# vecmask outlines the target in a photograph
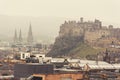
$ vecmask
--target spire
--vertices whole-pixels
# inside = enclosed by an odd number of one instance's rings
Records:
[[[33,43],[33,37],[32,30],[31,23],[30,23],[28,35],[27,41],[29,42],[27,43]]]
[[[21,44],[22,41],[22,37],[21,30],[20,28],[19,37],[19,41]]]
[[[14,43],[17,43],[18,38],[17,37],[17,32],[15,28],[14,39]]]

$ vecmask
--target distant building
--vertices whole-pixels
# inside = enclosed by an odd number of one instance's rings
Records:
[[[22,37],[21,28],[19,34],[19,35],[18,37],[17,32],[15,28],[14,38],[14,42],[13,40],[14,44],[21,44],[23,40]]]
[[[18,41],[17,32],[15,28],[14,39],[14,43],[17,43]]]
[[[27,40],[28,44],[32,44],[33,43],[33,39],[32,28],[31,24],[30,23],[28,34]]]
[[[20,52],[20,58],[21,60],[25,60],[27,58],[34,57],[38,59],[41,58],[45,58],[45,54],[40,54],[39,52],[35,51],[31,52]]]
[[[21,30],[20,28],[19,37],[19,43],[22,43],[22,39],[23,41],[22,36]]]
[[[20,58],[21,60],[25,60],[25,59],[30,57],[30,53],[28,52],[24,53],[26,52],[21,52],[20,54]]]
[[[96,19],[93,21],[84,21],[83,16],[82,18],[81,16],[80,21],[76,22],[78,21],[65,21],[60,27],[59,36],[56,38],[58,39],[65,36],[81,37],[83,37],[83,39],[86,43],[87,42],[92,45],[96,45],[100,46],[100,44],[102,44],[102,47],[105,46],[113,41],[117,43],[117,42],[113,40],[108,40],[106,43],[105,40],[109,39],[113,39],[114,38],[119,41],[120,41],[120,37],[119,32],[120,34],[120,28],[114,28],[113,25],[105,26],[103,26],[101,21]],[[104,42],[103,40],[101,39],[104,39]],[[103,43],[99,43],[100,42],[101,42]]]
[[[23,44],[24,40],[23,42],[22,32],[20,28],[19,35],[18,37],[17,32],[15,28],[14,38],[13,39],[13,44],[15,45],[19,44]],[[30,45],[32,44],[34,40],[33,38],[32,27],[30,22],[30,24],[27,38],[27,44]]]

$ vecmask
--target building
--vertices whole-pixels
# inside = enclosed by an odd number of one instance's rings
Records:
[[[58,73],[54,74],[45,74],[47,75],[43,74],[34,74],[32,75],[32,79],[30,80],[82,80],[83,78],[83,74],[81,73]]]
[[[58,58],[56,60],[55,58],[53,62],[48,64],[34,63],[17,64],[15,66],[15,70],[14,75],[15,79],[20,80],[108,80],[106,79],[111,80],[119,80],[120,75],[119,71],[116,71],[120,69],[120,65],[118,64],[110,64],[106,62],[102,61],[97,62],[99,63],[95,62],[97,61],[87,60],[72,59],[68,59],[68,64],[64,64],[65,62],[63,60],[63,59],[58,60]],[[54,64],[52,63],[57,63],[57,60],[59,64],[63,62],[63,67],[53,67],[58,64]],[[72,67],[69,65],[70,63],[72,66]],[[81,67],[79,68],[75,68],[77,67]],[[73,64],[76,63],[75,65]],[[68,67],[65,66],[70,66]],[[76,65],[77,63],[77,66]]]
[[[20,52],[20,59],[22,60],[26,60],[24,59],[29,58],[31,53],[29,52]]]
[[[19,37],[19,43],[22,43],[23,42],[21,30],[20,28]]]
[[[31,22],[30,24],[28,34],[27,40],[28,44],[32,44],[33,42],[33,38],[32,29]]]
[[[13,38],[15,44],[16,43],[18,42],[17,32],[15,28],[14,39]]]
[[[84,41],[92,44],[93,43],[97,44],[98,40],[100,40],[104,38],[105,39],[110,38],[108,39],[113,38],[115,38],[120,41],[120,36],[118,35],[120,32],[120,28],[115,28],[111,25],[107,26],[103,26],[101,21],[96,19],[93,21],[84,21],[83,18],[80,18],[80,21],[76,22],[78,21],[66,21],[60,26],[59,37],[56,38],[60,38],[66,36],[80,37],[82,36],[84,37]],[[104,42],[103,44],[105,44]]]
[[[17,45],[18,44],[23,44],[23,42],[26,42],[26,41],[23,40],[22,33],[21,29],[20,28],[19,35],[18,37],[17,32],[15,28],[15,30],[13,42],[13,44]],[[32,44],[34,40],[33,41],[33,36],[31,22],[30,24],[28,34],[27,39],[27,44],[30,45]]]
[[[37,51],[33,51],[29,52],[20,52],[20,59],[22,60],[26,60],[24,59],[32,57],[39,58],[45,58],[45,54],[42,54]]]
[[[15,69],[14,74],[15,80],[23,80],[34,74],[53,74],[54,70],[53,72],[53,65],[51,64],[46,64],[32,63],[28,63],[24,64],[15,64],[15,66],[14,71]]]

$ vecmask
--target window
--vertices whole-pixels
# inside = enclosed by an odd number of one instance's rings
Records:
[[[42,77],[34,77],[30,80],[43,80]]]
[[[22,57],[25,58],[25,54],[22,54]]]

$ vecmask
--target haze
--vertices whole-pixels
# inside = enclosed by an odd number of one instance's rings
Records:
[[[43,40],[47,39],[46,40],[50,39],[52,41],[58,35],[59,27],[65,20],[79,20],[80,16],[85,17],[86,20],[93,20],[96,18],[102,21],[104,25],[112,24],[116,27],[119,27],[120,25],[120,9],[119,11],[120,5],[120,0],[0,0],[0,35],[8,36],[12,39],[12,36],[13,38],[15,28],[19,31],[20,27],[21,28],[24,35],[22,36],[26,37],[28,32],[29,24],[31,22],[33,30],[33,33],[37,40],[38,39]],[[1,40],[3,38],[2,36]]]

